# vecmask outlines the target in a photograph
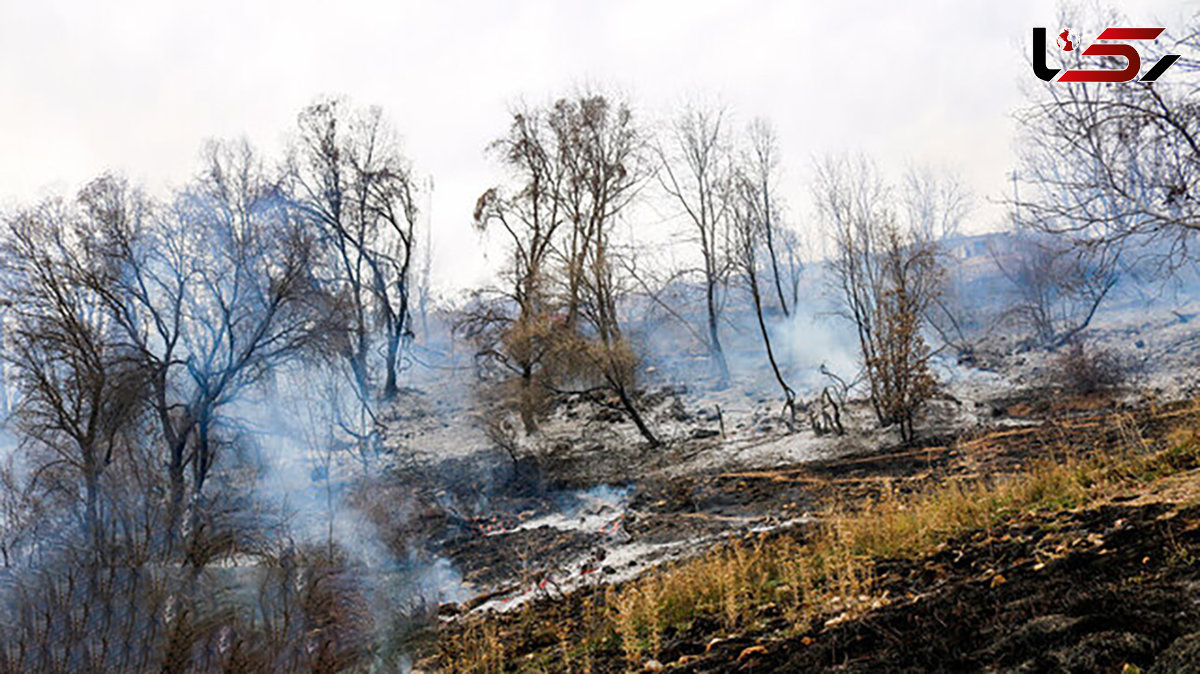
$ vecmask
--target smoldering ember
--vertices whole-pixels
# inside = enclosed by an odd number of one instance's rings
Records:
[[[8,5],[0,10],[4,204],[0,216],[0,673],[53,672],[1200,672],[1200,273],[1200,21],[1169,6],[883,4],[853,8],[800,3],[572,6],[556,3],[222,7]],[[1136,42],[1144,73],[1167,54],[1181,57],[1155,81],[1047,83],[1031,70],[1032,27],[1045,27],[1043,68],[1125,71],[1125,60],[1087,53],[1103,27],[1166,26],[1158,40]]]

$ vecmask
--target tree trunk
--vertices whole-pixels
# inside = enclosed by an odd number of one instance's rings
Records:
[[[93,559],[103,565],[105,559],[102,530],[100,523],[98,500],[99,488],[98,484],[99,476],[93,467],[88,467],[85,477],[85,526],[93,547],[92,553]]]
[[[775,358],[767,327],[764,318],[760,293],[758,289],[756,275],[752,269],[748,269],[748,278],[757,318],[769,362],[773,373],[785,396],[785,408],[788,412],[787,420],[789,432],[795,432],[795,394],[793,389],[786,383]]]
[[[362,401],[366,402],[370,400],[370,388],[366,360],[368,347],[366,337],[363,333],[357,336],[357,348],[350,349],[347,355],[358,392]]]
[[[522,366],[520,399],[519,403],[521,418],[525,432],[528,436],[536,433],[538,429],[533,407],[533,369],[531,364],[526,364]]]
[[[649,428],[627,392],[623,386],[618,385],[614,387],[623,406],[640,433],[648,442],[653,449],[661,446],[661,443]]]
[[[791,314],[783,293],[774,241],[773,230],[770,219],[769,194],[767,190],[768,185],[764,179],[762,187],[764,207],[766,244],[771,263],[774,282],[781,308],[785,317],[790,317]]]
[[[180,537],[180,528],[183,510],[183,503],[185,496],[185,478],[182,447],[172,447],[170,461],[168,466],[169,496],[167,515],[168,524],[167,545],[167,553],[173,552],[176,544]]]
[[[713,359],[718,379],[717,386],[718,390],[726,388],[729,384],[729,368],[719,338],[719,321],[716,308],[715,293],[715,283],[710,280],[707,284],[707,297],[708,325],[710,354]]]
[[[386,370],[385,382],[382,394],[382,400],[387,401],[393,400],[398,394],[397,371],[397,366],[396,362],[398,357],[401,334],[401,330],[393,330],[388,336],[386,361],[385,372]]]

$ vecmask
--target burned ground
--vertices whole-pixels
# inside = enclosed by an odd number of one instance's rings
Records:
[[[1077,513],[1062,513],[974,534],[923,560],[890,562],[877,567],[879,587],[898,600],[863,617],[827,627],[819,620],[801,635],[768,645],[760,656],[743,656],[746,645],[717,643],[700,662],[677,671],[708,672],[744,670],[784,672],[830,670],[853,672],[894,671],[1022,671],[1119,672],[1127,665],[1169,672],[1192,671],[1188,638],[1200,632],[1200,607],[1195,598],[1200,571],[1192,563],[1200,549],[1200,508],[1176,510],[1162,504],[1138,506],[1112,505]],[[691,650],[704,652],[697,643]]]
[[[1023,514],[943,543],[936,552],[913,559],[883,559],[874,568],[874,594],[883,598],[864,613],[823,612],[806,625],[791,624],[771,602],[758,608],[749,627],[732,633],[716,619],[699,618],[665,634],[655,660],[674,671],[703,672],[738,671],[1119,671],[1126,665],[1167,668],[1170,662],[1190,662],[1191,634],[1200,630],[1192,561],[1200,551],[1200,513],[1189,485],[1181,494],[1124,494],[1094,508]],[[763,539],[806,538],[807,524],[834,504],[846,508],[954,481],[990,480],[1017,473],[1038,460],[1064,461],[1132,441],[1155,444],[1180,423],[1191,423],[1193,411],[1188,405],[1131,404],[1093,398],[1040,400],[1031,392],[1024,406],[997,403],[1001,425],[927,439],[924,446],[855,452],[790,466],[651,477],[634,485],[621,524],[629,536],[650,541]],[[569,591],[545,591],[517,612],[461,614],[461,606],[425,642],[428,667],[451,666],[437,648],[485,624],[509,646],[509,670],[555,671],[556,625],[586,626],[606,598],[603,573]],[[611,639],[600,646],[592,671],[628,671],[620,649]],[[561,541],[547,535],[543,544],[549,555],[561,550]],[[1177,482],[1187,487],[1195,478],[1191,468]]]

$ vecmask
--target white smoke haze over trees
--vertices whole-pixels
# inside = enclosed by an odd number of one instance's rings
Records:
[[[433,245],[462,254],[436,256],[438,285],[455,289],[475,285],[487,276],[480,263],[487,253],[467,226],[479,185],[495,183],[499,173],[479,152],[496,135],[495,122],[516,99],[544,103],[582,81],[612,86],[635,98],[643,111],[666,114],[693,93],[707,92],[735,103],[741,117],[767,117],[778,127],[788,200],[805,204],[807,193],[800,184],[812,156],[869,148],[881,165],[897,172],[910,161],[959,171],[972,193],[991,196],[1010,193],[1003,173],[1012,169],[1014,123],[1006,113],[1020,102],[1028,27],[1053,23],[1057,10],[1043,3],[874,5],[768,2],[750,8],[718,1],[686,4],[621,2],[595,6],[534,1],[483,7],[476,3],[342,3],[335,12],[315,3],[210,3],[180,11],[147,1],[97,5],[79,2],[7,3],[0,12],[0,81],[8,99],[22,102],[0,112],[0,151],[24,160],[0,167],[0,200],[12,202],[73,190],[104,170],[117,170],[155,190],[182,183],[191,175],[198,138],[247,136],[266,152],[282,145],[298,111],[320,93],[343,93],[386,110],[420,173],[437,179],[430,209],[440,223]],[[1126,14],[1179,26],[1180,5],[1166,2],[1121,3]],[[994,209],[974,227],[990,228],[1003,214]]]
[[[598,574],[627,579],[670,545],[708,546],[716,537],[636,541],[637,512],[670,502],[654,479],[710,477],[743,461],[808,461],[851,448],[911,452],[987,422],[982,388],[1006,377],[1031,390],[1024,363],[1053,360],[1089,394],[1121,387],[1129,363],[1095,346],[1097,323],[1141,307],[1189,320],[1162,288],[1195,289],[1200,120],[1196,105],[1200,23],[1166,2],[1121,5],[1110,21],[1086,6],[919,4],[914,6],[709,2],[682,5],[521,3],[204,5],[31,3],[0,8],[0,219],[0,671],[407,671],[437,626],[478,610],[563,598]],[[1159,84],[1044,86],[1029,73],[1029,27],[1079,21],[1172,25],[1155,50],[1185,55]],[[676,486],[697,520],[758,526],[749,515],[701,512],[703,488]],[[544,553],[581,570],[570,578],[539,560]]]

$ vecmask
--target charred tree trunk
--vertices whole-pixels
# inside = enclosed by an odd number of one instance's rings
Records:
[[[520,386],[520,414],[525,433],[531,435],[537,432],[538,428],[534,412],[534,395],[533,366],[529,362],[522,366]]]
[[[641,414],[637,408],[625,387],[617,381],[613,386],[622,405],[635,425],[641,435],[645,438],[652,448],[660,447],[661,443],[645,422]]]
[[[384,401],[394,400],[398,393],[397,364],[401,335],[398,330],[393,330],[389,333],[387,343],[384,387],[381,396]]]
[[[719,337],[719,318],[716,306],[715,287],[715,282],[710,280],[707,285],[708,331],[710,354],[714,361],[714,365],[718,379],[718,388],[723,389],[728,386],[730,374],[728,366]]]
[[[762,182],[763,205],[765,217],[765,241],[772,269],[773,278],[781,309],[785,317],[790,317],[791,313],[784,294],[778,264],[777,254],[775,249],[773,227],[771,221],[768,185],[765,178]]]
[[[786,383],[775,357],[763,313],[761,296],[757,283],[757,276],[751,263],[747,268],[748,281],[756,313],[757,320],[763,340],[769,363],[773,373],[785,396],[785,409],[788,413],[787,420],[789,432],[795,432],[796,411],[794,390]]]
[[[102,566],[105,562],[106,556],[104,548],[104,537],[101,524],[99,510],[99,475],[94,466],[87,466],[85,477],[85,527],[92,543],[92,558]]]

